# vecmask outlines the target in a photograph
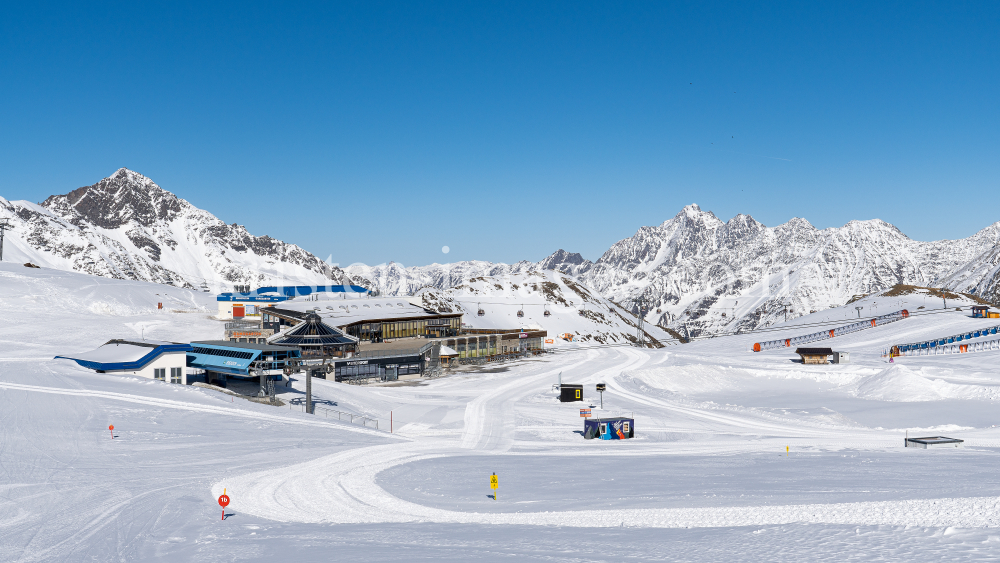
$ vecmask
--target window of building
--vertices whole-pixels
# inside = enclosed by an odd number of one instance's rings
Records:
[[[165,368],[154,368],[154,379],[161,381],[165,381]]]
[[[175,383],[178,384],[182,383],[182,368],[173,367],[175,368],[171,368],[171,383]]]

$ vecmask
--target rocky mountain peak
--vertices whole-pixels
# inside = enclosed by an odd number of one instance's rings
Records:
[[[554,270],[573,275],[580,275],[589,270],[593,263],[587,259],[583,258],[581,254],[567,252],[562,249],[560,249],[537,264],[537,268],[543,270]]]
[[[160,221],[171,221],[190,204],[158,186],[150,179],[139,173],[121,167],[113,174],[92,185],[79,188],[64,195],[52,195],[40,205],[68,218],[77,225],[88,223],[103,228],[114,229],[132,222],[148,227]]]
[[[671,219],[664,222],[660,227],[668,227],[672,225],[678,225],[690,228],[698,228],[713,229],[723,225],[723,222],[719,219],[710,211],[703,211],[698,204],[693,203],[686,206]]]

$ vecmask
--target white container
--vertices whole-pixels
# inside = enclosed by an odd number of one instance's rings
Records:
[[[845,363],[850,363],[850,353],[842,351],[839,352],[835,351],[832,356],[833,360],[832,359],[833,363],[838,364]]]

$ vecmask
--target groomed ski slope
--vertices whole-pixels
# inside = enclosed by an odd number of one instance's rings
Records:
[[[852,351],[849,365],[803,366],[790,351],[748,352],[758,334],[712,339],[660,350],[580,345],[522,363],[459,373],[414,385],[357,387],[314,379],[314,393],[324,406],[375,417],[384,428],[392,411],[392,434],[244,401],[208,390],[90,372],[51,357],[137,330],[150,338],[182,340],[217,337],[220,326],[196,293],[188,313],[102,307],[117,314],[47,307],[90,277],[24,279],[16,270],[0,269],[3,288],[38,287],[49,296],[37,304],[19,299],[20,313],[0,329],[0,404],[3,420],[0,456],[0,561],[134,561],[525,560],[565,561],[990,560],[1000,555],[997,394],[1000,389],[996,352],[902,359],[889,365],[879,352],[891,343],[957,332],[980,322],[953,311],[930,314],[826,341],[832,348]],[[577,403],[560,404],[551,388],[560,372],[565,383],[584,383],[587,404],[600,405],[592,384],[605,381],[604,413],[634,412],[637,439],[619,442],[583,441]],[[93,289],[90,299],[143,304],[154,285],[117,281],[111,291]],[[901,448],[905,432],[945,435],[966,439],[962,449],[922,450]],[[831,322],[849,312],[833,310],[790,322],[789,336],[811,322]],[[224,487],[232,500],[225,522],[215,500]],[[489,497],[488,475],[499,474],[498,501]]]

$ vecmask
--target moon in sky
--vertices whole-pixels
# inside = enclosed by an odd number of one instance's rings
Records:
[[[450,248],[447,246],[443,246],[442,249],[441,249],[444,254],[446,254],[450,252]]]

